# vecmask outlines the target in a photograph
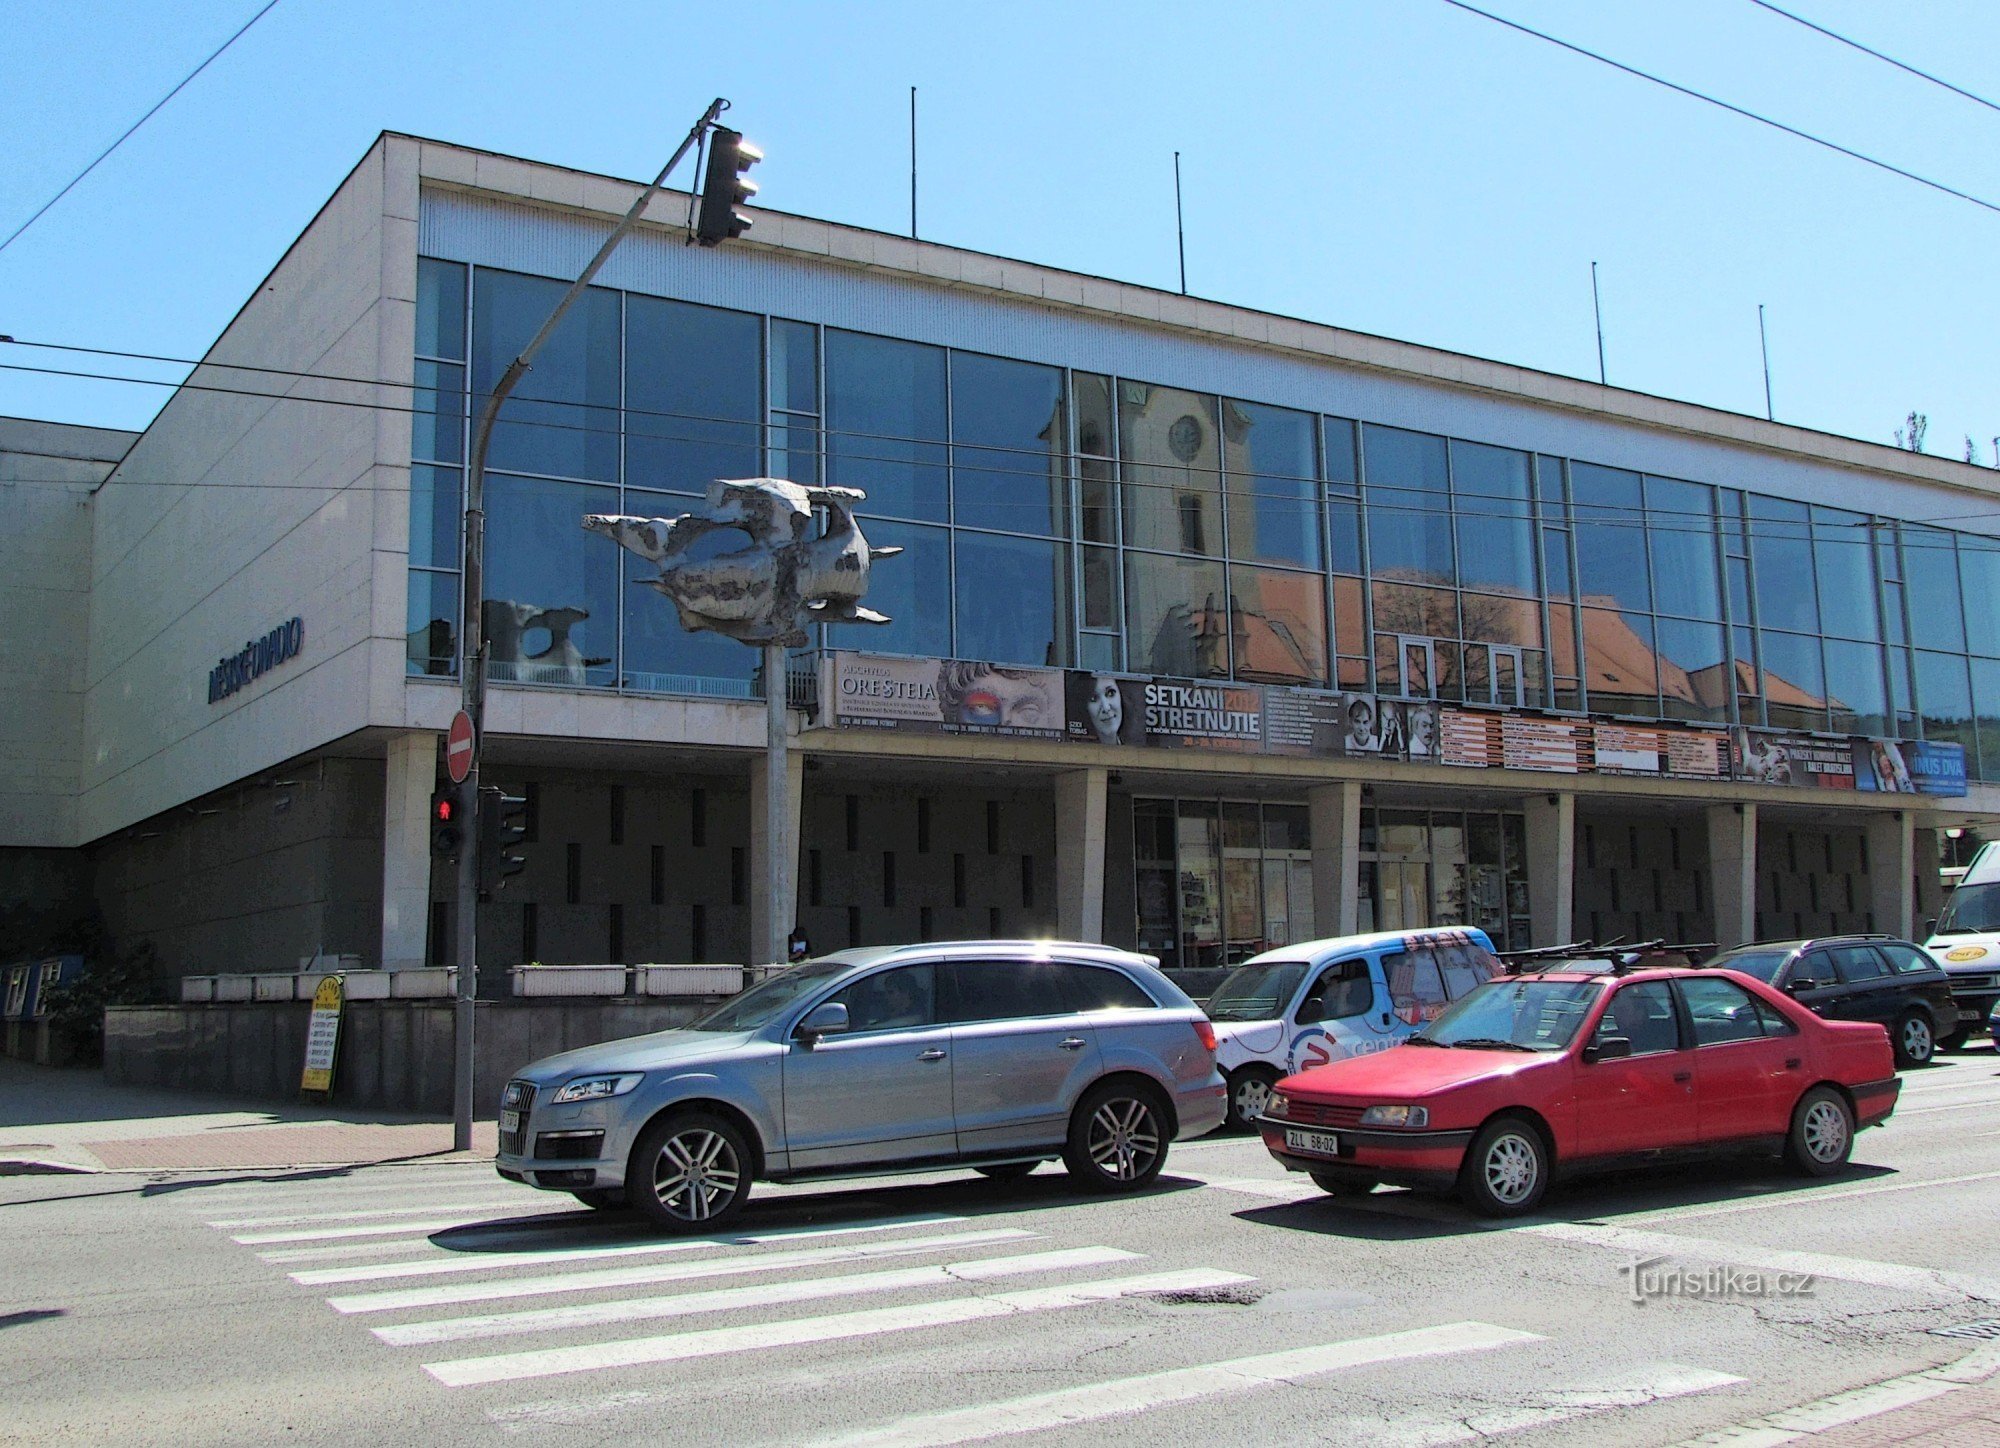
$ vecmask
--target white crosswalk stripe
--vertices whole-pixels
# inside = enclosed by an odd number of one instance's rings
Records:
[[[403,1346],[687,1316],[738,1309],[763,1308],[818,1300],[999,1279],[1007,1277],[1102,1266],[1139,1259],[1141,1254],[1111,1248],[1093,1247],[961,1261],[904,1269],[843,1275],[578,1306],[410,1323],[374,1329],[374,1336],[389,1345]]]
[[[1463,1322],[1217,1362],[911,1418],[888,1426],[821,1441],[830,1448],[921,1448],[978,1441],[1115,1418],[1202,1399],[1232,1395],[1355,1367],[1482,1351],[1544,1340],[1537,1335],[1475,1322]],[[1336,1441],[1339,1435],[1322,1433],[1321,1441]]]
[[[833,1315],[429,1363],[423,1368],[441,1383],[454,1387],[530,1379],[604,1369],[683,1361],[738,1352],[782,1350],[806,1344],[872,1336],[1079,1306],[1142,1294],[1226,1286],[1254,1280],[1243,1274],[1205,1269],[1187,1269],[982,1296],[955,1298]]]
[[[1671,1364],[1652,1364],[1619,1372],[1596,1384],[1544,1392],[1522,1391],[1543,1401],[1468,1415],[1408,1414],[1377,1418],[1345,1417],[1328,1420],[1322,1427],[1328,1440],[1366,1442],[1373,1448],[1437,1448],[1539,1430],[1623,1408],[1632,1408],[1742,1383],[1740,1376]]]
[[[992,1229],[789,1252],[776,1252],[679,1263],[578,1272],[426,1288],[394,1289],[330,1297],[329,1304],[344,1315],[403,1310],[672,1282],[804,1268],[1030,1239],[1037,1235],[1024,1229]]]
[[[428,1202],[415,1206],[378,1207],[369,1209],[210,1220],[207,1225],[215,1229],[234,1230],[303,1226],[313,1223],[359,1221],[374,1218],[418,1217],[453,1212],[501,1212],[527,1205],[544,1205],[533,1201],[525,1202],[518,1196],[501,1200],[486,1200],[459,1202]]]
[[[292,1273],[292,1281],[309,1286],[398,1278],[480,1272],[513,1266],[606,1260],[637,1256],[672,1254],[722,1247],[753,1245],[821,1237],[902,1230],[909,1227],[962,1222],[962,1217],[937,1214],[901,1218],[886,1222],[851,1223],[829,1226],[786,1229],[703,1238],[681,1238],[603,1247],[564,1248],[508,1253],[463,1253],[447,1260],[373,1265]]]
[[[524,1222],[533,1227],[535,1216],[550,1219],[545,1225],[553,1225],[557,1222],[587,1222],[594,1219],[570,1211],[538,1212],[523,1218],[506,1218],[496,1221],[491,1211],[468,1211],[448,1215],[385,1223],[256,1232],[233,1236],[232,1240],[241,1245],[269,1245],[428,1233],[474,1227],[489,1223],[500,1229],[519,1230]]]

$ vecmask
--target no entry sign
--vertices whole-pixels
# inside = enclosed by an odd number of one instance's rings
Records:
[[[446,744],[446,764],[449,777],[454,784],[464,783],[469,772],[473,757],[473,725],[469,715],[461,709],[453,718],[448,729]]]

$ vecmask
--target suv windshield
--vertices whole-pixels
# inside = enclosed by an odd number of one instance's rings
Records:
[[[1227,977],[1208,1000],[1204,1010],[1212,1022],[1242,1022],[1278,1019],[1303,978],[1308,966],[1305,961],[1275,961],[1243,966]]]
[[[805,994],[852,967],[852,961],[826,960],[807,963],[791,968],[732,998],[706,1016],[681,1029],[706,1032],[741,1032],[755,1030],[767,1024]]]
[[[1789,949],[1779,950],[1752,950],[1715,956],[1704,963],[1705,968],[1717,968],[1737,971],[1769,984],[1775,984],[1777,977],[1792,953]]]
[[[1934,931],[1935,935],[1984,933],[2000,931],[2000,881],[1970,885],[1960,885],[1953,893]]]
[[[1496,980],[1483,984],[1451,1005],[1411,1039],[1441,1046],[1464,1046],[1469,1049],[1521,1049],[1558,1052],[1570,1043],[1603,985],[1598,981],[1529,980]]]

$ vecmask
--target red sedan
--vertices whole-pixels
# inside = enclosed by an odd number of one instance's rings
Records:
[[[1748,1150],[1779,1153],[1807,1175],[1828,1175],[1845,1166],[1856,1129],[1880,1124],[1893,1111],[1900,1089],[1886,1032],[1880,1024],[1826,1021],[1760,982],[1735,972],[1676,968],[1597,973],[1555,971],[1494,979],[1455,1002],[1423,1030],[1391,1050],[1335,1062],[1283,1079],[1270,1096],[1258,1126],[1272,1156],[1334,1194],[1363,1192],[1380,1182],[1450,1190],[1487,1215],[1514,1215],[1534,1209],[1555,1174],[1709,1152]]]

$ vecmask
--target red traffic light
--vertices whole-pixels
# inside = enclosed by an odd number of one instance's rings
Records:
[[[448,795],[440,795],[434,801],[434,818],[437,823],[443,824],[454,822],[457,811],[457,801]]]

